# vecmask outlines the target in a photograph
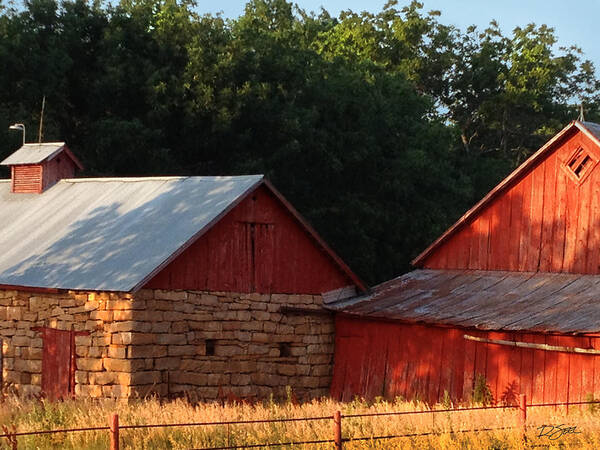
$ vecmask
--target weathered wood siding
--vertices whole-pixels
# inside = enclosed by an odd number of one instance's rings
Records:
[[[42,192],[42,187],[43,169],[41,164],[32,164],[28,165],[11,166],[12,193],[38,193]]]
[[[260,187],[231,211],[212,228],[153,278],[145,287],[156,289],[190,289],[237,292],[318,294],[341,287],[355,284],[320,246],[315,242],[290,213],[266,187]]]
[[[432,403],[441,400],[446,390],[454,400],[468,400],[472,395],[477,375],[483,374],[496,403],[515,403],[520,393],[526,394],[529,402],[568,402],[585,401],[589,394],[600,395],[600,355],[577,354],[515,347],[470,341],[463,338],[464,334],[488,338],[563,346],[600,349],[600,338],[592,336],[572,336],[524,333],[481,332],[455,328],[405,324],[352,318],[338,314],[336,321],[335,359],[331,393],[335,399],[350,400],[356,395],[370,399],[379,396],[391,399],[398,397],[413,399],[417,398]]]
[[[594,142],[580,131],[558,143],[555,150],[528,173],[500,195],[472,220],[461,227],[424,261],[423,267],[437,269],[466,269],[562,272],[596,274],[600,273],[600,170],[597,165],[581,183],[571,177],[565,165],[578,148],[583,148],[595,157],[600,156],[600,150]]]
[[[74,162],[65,154],[61,154],[53,159],[44,163],[43,174],[43,190],[47,189],[63,178],[70,178],[74,177],[76,167]]]

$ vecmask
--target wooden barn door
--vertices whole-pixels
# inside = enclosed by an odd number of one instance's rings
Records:
[[[42,361],[42,392],[48,399],[64,399],[74,396],[75,376],[75,331],[60,330],[51,328],[44,327],[36,329],[42,333],[43,346]]]

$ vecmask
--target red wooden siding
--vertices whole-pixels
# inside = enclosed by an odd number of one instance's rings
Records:
[[[538,343],[562,346],[600,349],[600,337],[549,335],[526,333],[483,332],[441,327],[356,319],[338,315],[336,319],[336,348],[331,394],[333,398],[346,401],[357,395],[371,399],[379,395],[391,399],[399,396],[409,399],[417,398],[432,403],[440,401],[446,391],[456,400],[466,400],[471,397],[478,374],[484,375],[496,403],[515,403],[520,393],[526,393],[530,402],[583,401],[591,394],[600,395],[600,355],[579,354],[513,347],[465,340],[462,335],[468,334],[486,338]]]
[[[565,165],[580,147],[589,152],[593,162],[600,156],[600,150],[594,142],[580,131],[568,136],[528,173],[497,197],[469,222],[463,225],[424,260],[422,267],[437,269],[467,269],[558,272],[600,274],[600,164],[585,172],[579,181]]]
[[[47,189],[63,178],[73,178],[75,173],[76,165],[66,154],[62,153],[57,156],[53,159],[44,163],[43,174],[43,190]]]
[[[17,193],[38,193],[42,191],[42,185],[43,169],[41,164],[32,164],[30,165],[26,165],[12,166],[11,168],[12,192]]]
[[[75,171],[75,163],[66,155],[61,154],[52,160],[38,164],[19,165],[11,166],[12,192],[17,193],[40,193],[50,187],[63,178],[73,178]]]
[[[159,289],[188,289],[241,292],[318,294],[341,287],[355,284],[314,240],[273,194],[266,187],[261,186],[238,205],[144,286]]]

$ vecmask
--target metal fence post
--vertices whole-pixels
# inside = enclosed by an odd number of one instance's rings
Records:
[[[119,450],[119,420],[117,414],[113,414],[110,419],[109,427],[110,435],[110,450]]]
[[[520,423],[524,434],[526,432],[527,424],[527,411],[526,394],[520,394],[519,414],[520,418]]]
[[[335,450],[342,450],[342,441],[341,418],[341,414],[339,410],[334,413],[333,417],[334,425],[334,434]]]

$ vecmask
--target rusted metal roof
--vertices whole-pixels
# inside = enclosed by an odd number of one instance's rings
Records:
[[[263,175],[227,177],[175,177],[68,179],[62,180],[42,194],[15,194],[10,192],[10,180],[0,180],[0,284],[44,288],[120,291],[129,292],[142,286],[151,275],[163,267],[263,181]]]
[[[414,323],[424,323],[492,330],[573,333],[600,333],[600,275],[460,270],[417,270],[377,286],[367,294],[330,303],[325,307],[351,315],[373,318],[397,320]]]
[[[476,216],[492,201],[516,183],[549,154],[562,139],[569,136],[575,132],[580,131],[586,135],[600,147],[600,125],[592,122],[581,122],[576,120],[570,123],[552,138],[507,177],[494,188],[482,199],[469,210],[454,224],[448,229],[418,256],[411,261],[411,264],[416,267],[421,267],[426,258],[432,254],[439,246],[445,242],[467,223]]]

